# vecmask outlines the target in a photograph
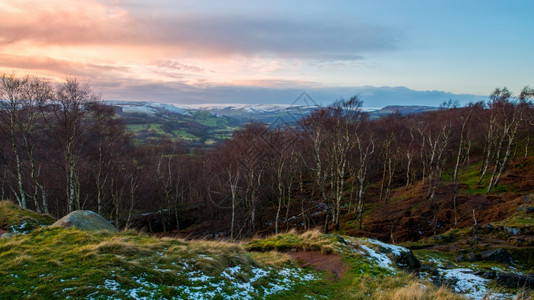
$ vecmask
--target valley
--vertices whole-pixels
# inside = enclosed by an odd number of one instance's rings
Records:
[[[266,105],[232,104],[176,105],[153,102],[131,101],[104,101],[114,107],[118,116],[124,119],[128,130],[133,133],[137,143],[145,143],[163,138],[178,142],[182,142],[194,148],[209,148],[217,143],[231,138],[234,131],[238,130],[251,121],[265,124],[269,127],[284,127],[291,126],[320,106],[316,105],[306,105],[310,103],[297,103],[293,105]],[[395,113],[399,113],[404,115],[434,110],[438,107],[422,106],[395,106],[391,105],[380,109],[367,109],[372,120]]]

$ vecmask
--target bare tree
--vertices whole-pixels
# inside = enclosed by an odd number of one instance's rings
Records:
[[[358,163],[357,174],[356,178],[358,183],[358,195],[357,208],[359,229],[361,230],[362,226],[364,207],[364,195],[367,185],[367,172],[369,163],[372,156],[375,150],[375,145],[373,137],[369,136],[366,140],[361,137],[357,137],[356,139],[358,151]]]
[[[238,170],[234,175],[231,168],[228,171],[228,182],[230,186],[231,196],[231,215],[230,238],[233,240],[235,236],[235,225],[236,213],[236,209],[238,202],[238,183],[240,178],[240,174]]]
[[[314,181],[319,189],[320,195],[324,204],[325,217],[324,232],[329,233],[329,219],[331,212],[331,205],[330,200],[326,193],[326,184],[328,177],[326,166],[327,166],[326,159],[327,155],[325,154],[331,149],[327,149],[327,137],[325,122],[328,117],[328,111],[325,109],[319,109],[303,120],[301,122],[307,137],[311,142],[311,152],[312,162],[309,166],[304,158],[302,161],[314,173]]]
[[[24,188],[22,160],[20,147],[17,139],[20,129],[20,112],[22,109],[22,96],[25,86],[28,82],[28,78],[17,78],[14,74],[8,75],[4,74],[1,78],[0,94],[3,111],[3,123],[7,124],[9,137],[11,145],[11,151],[13,152],[15,163],[15,171],[9,170],[16,180],[16,187],[10,186],[20,207],[27,208],[26,192]]]
[[[42,121],[41,108],[45,103],[53,98],[53,92],[51,87],[46,81],[36,78],[32,78],[28,80],[23,92],[24,106],[24,119],[19,126],[23,129],[22,134],[23,146],[25,150],[29,164],[31,181],[33,186],[32,198],[37,212],[41,212],[41,206],[44,213],[49,213],[48,205],[47,201],[46,190],[40,179],[42,163],[37,163],[36,150],[37,143],[42,142],[42,131],[40,127],[42,127]],[[41,205],[38,199],[38,194],[40,194],[41,200]]]
[[[496,126],[501,130],[496,148],[494,168],[488,185],[487,191],[490,192],[493,187],[497,186],[510,158],[512,146],[514,144],[518,130],[524,119],[524,115],[526,103],[520,101],[515,103],[511,101],[511,93],[505,88],[501,90],[497,89],[492,93],[490,107],[498,116],[496,119]]]
[[[81,137],[84,133],[83,124],[83,120],[86,113],[86,103],[97,101],[98,97],[93,93],[87,83],[82,83],[75,78],[68,78],[63,84],[58,87],[56,94],[56,99],[53,105],[53,119],[48,119],[48,126],[53,127],[54,138],[62,150],[64,157],[64,165],[66,181],[66,194],[68,211],[72,211],[76,209],[80,209],[80,188],[78,164],[78,157],[81,145],[80,141]]]

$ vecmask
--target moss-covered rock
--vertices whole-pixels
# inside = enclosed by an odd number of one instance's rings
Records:
[[[65,228],[74,227],[84,231],[93,231],[106,230],[112,232],[118,232],[117,228],[104,218],[101,216],[91,211],[87,210],[78,210],[74,211],[52,224],[52,226]]]

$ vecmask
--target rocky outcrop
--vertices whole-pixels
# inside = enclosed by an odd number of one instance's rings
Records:
[[[393,259],[394,262],[402,269],[409,272],[417,272],[421,266],[420,262],[417,258],[412,252],[408,250],[409,251],[404,251],[399,254],[401,255],[395,255]]]
[[[88,231],[92,231],[105,230],[109,231],[114,232],[118,231],[117,228],[104,218],[101,216],[91,211],[87,210],[78,210],[72,212],[55,222],[51,226],[63,227],[65,228],[74,227],[81,230]]]
[[[513,273],[497,273],[496,278],[497,285],[502,287],[511,288],[530,288],[530,289],[534,288],[534,275],[530,274],[528,275],[524,275]]]
[[[498,262],[508,264],[512,264],[513,262],[512,258],[509,253],[501,248],[497,249],[496,249],[484,251],[480,253],[482,260]]]
[[[401,269],[408,272],[413,272],[417,273],[422,264],[420,262],[411,250],[401,246],[384,243],[380,241],[372,239],[367,239],[367,242],[373,244],[378,251],[378,255],[379,254],[387,255],[396,266]],[[365,251],[371,256],[377,257],[368,250]]]

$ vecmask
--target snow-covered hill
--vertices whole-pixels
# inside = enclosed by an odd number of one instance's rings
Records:
[[[158,113],[167,112],[185,115],[189,115],[190,113],[187,109],[178,107],[174,105],[155,102],[141,101],[124,101],[111,100],[107,101],[104,101],[104,103],[118,107],[122,108],[122,111],[126,113],[135,113],[154,114]]]

